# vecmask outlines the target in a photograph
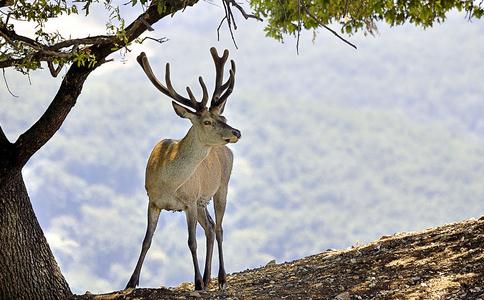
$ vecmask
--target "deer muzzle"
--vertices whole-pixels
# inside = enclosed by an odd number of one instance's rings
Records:
[[[232,128],[231,131],[231,136],[225,139],[226,142],[229,143],[236,143],[241,137],[241,132],[239,130]]]

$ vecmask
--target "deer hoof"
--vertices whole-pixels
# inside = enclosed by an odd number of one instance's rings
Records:
[[[221,283],[219,283],[219,290],[223,291],[226,290],[227,286],[227,283],[225,282]]]
[[[220,270],[218,276],[218,280],[219,290],[225,290],[227,286],[226,275],[224,269]]]
[[[195,283],[195,290],[202,290],[204,289],[204,285],[202,280],[196,280]]]

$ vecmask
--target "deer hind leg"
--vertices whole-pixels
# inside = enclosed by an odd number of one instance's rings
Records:
[[[206,256],[204,273],[203,277],[204,289],[207,289],[210,281],[211,275],[212,258],[214,241],[215,238],[214,231],[215,224],[208,211],[207,207],[198,207],[198,221],[203,228],[205,232],[206,240]]]
[[[139,279],[142,265],[145,258],[147,252],[151,245],[152,239],[156,228],[160,213],[160,209],[150,203],[148,206],[148,213],[147,228],[146,233],[144,238],[140,255],[137,264],[133,273],[128,283],[127,284],[126,288],[134,288],[139,285]]]
[[[203,290],[203,282],[198,263],[197,252],[196,230],[197,222],[197,206],[198,205],[194,204],[185,211],[186,215],[188,230],[188,245],[191,252],[192,257],[193,261],[195,275],[194,280],[195,286],[195,290]]]
[[[219,266],[218,279],[219,289],[224,290],[226,287],[226,274],[224,266],[224,262],[222,245],[223,241],[223,230],[222,225],[223,217],[225,212],[227,192],[227,186],[221,186],[213,198],[214,200],[214,206],[216,222],[215,225],[215,231],[218,248],[219,260]]]

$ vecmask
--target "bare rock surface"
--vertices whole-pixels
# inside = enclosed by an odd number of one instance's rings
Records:
[[[95,299],[99,300],[116,299],[293,299],[335,299],[339,300],[362,299],[463,299],[484,300],[484,216],[477,220],[469,220],[432,228],[419,232],[400,233],[390,236],[384,236],[374,242],[344,250],[331,250],[291,262],[281,263],[270,262],[266,266],[228,275],[228,288],[224,291],[218,291],[216,279],[212,280],[208,291],[194,291],[192,283],[184,283],[175,288],[141,289],[131,289],[100,295],[87,294],[83,295],[75,295],[72,299]]]

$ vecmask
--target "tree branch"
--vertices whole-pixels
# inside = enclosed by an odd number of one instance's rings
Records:
[[[233,13],[230,6],[234,6],[242,15],[246,20],[250,18],[253,18],[259,21],[263,21],[261,18],[255,15],[246,13],[242,6],[239,4],[234,0],[222,0],[222,3],[224,7],[225,15],[223,19],[221,21],[217,29],[217,36],[219,40],[220,34],[220,30],[221,26],[226,19],[227,23],[232,40],[236,48],[238,48],[235,39],[232,27],[233,25],[234,30],[237,30],[237,27]]]
[[[44,48],[42,44],[30,38],[20,35],[19,35],[13,30],[8,30],[5,26],[1,26],[3,27],[0,27],[0,35],[5,38],[8,43],[15,47],[17,47],[16,46],[13,41],[20,41],[35,49],[39,49]]]
[[[54,67],[53,63],[50,61],[47,62],[48,66],[50,72],[53,77],[57,77],[61,70],[64,65],[65,64],[61,63],[56,67]]]
[[[8,91],[13,97],[17,98],[18,96],[13,93],[10,88],[8,84],[7,77],[6,79],[5,69],[2,69],[2,73],[5,85]]]
[[[1,126],[0,127],[0,147],[4,147],[7,144],[11,144],[10,142],[6,136]]]
[[[11,0],[0,0],[0,8],[13,5],[13,2],[15,1]]]
[[[253,14],[250,14],[246,13],[242,6],[241,6],[234,0],[222,0],[227,2],[227,4],[231,4],[239,10],[239,11],[246,20],[250,18],[253,18],[259,21],[263,21],[262,18],[259,17]]]
[[[112,36],[100,35],[99,36],[95,36],[83,38],[73,39],[62,41],[51,46],[46,47],[46,49],[51,51],[55,51],[60,49],[78,45],[91,45],[96,44],[98,45],[112,43],[118,38],[116,36]]]
[[[161,44],[167,42],[168,40],[169,39],[165,37],[159,38],[155,38],[147,36],[145,37],[143,37],[140,41],[140,43],[144,43],[145,40],[151,40]]]
[[[101,65],[106,61],[107,56],[116,51],[114,47],[124,46],[124,41],[116,40],[110,43],[95,43],[89,47],[91,53],[95,55],[97,63],[91,67],[79,66],[72,64],[64,78],[55,97],[45,112],[35,124],[20,136],[14,144],[16,151],[16,164],[22,168],[32,155],[36,152],[56,133],[75,104],[85,81],[91,72]],[[157,1],[152,1],[147,10],[142,14],[126,28],[126,33],[127,43],[131,42],[137,38],[148,29],[147,22],[150,26],[164,17],[174,13],[188,6],[193,6],[199,0],[191,0],[183,1],[171,0],[164,3],[166,4],[164,12],[158,14]]]
[[[73,55],[80,45],[95,45],[112,44],[119,40],[119,38],[115,36],[107,36],[103,35],[83,38],[73,39],[62,41],[53,45],[45,45],[28,37],[17,34],[14,30],[10,30],[5,27],[6,26],[0,27],[0,36],[4,38],[6,42],[10,44],[14,48],[20,51],[21,50],[15,42],[18,41],[35,50],[37,52],[31,53],[24,57],[7,59],[0,61],[0,68],[5,68],[20,65],[27,59],[39,62],[45,61],[49,63],[55,58],[66,59],[70,59]],[[61,51],[63,49],[73,47],[69,52]]]
[[[338,34],[337,32],[330,28],[319,20],[319,19],[312,14],[306,6],[307,5],[303,5],[303,7],[309,17],[313,19],[318,25],[324,28],[329,31],[340,39],[344,42],[349,45],[355,49],[357,49],[357,47],[353,44]]]

